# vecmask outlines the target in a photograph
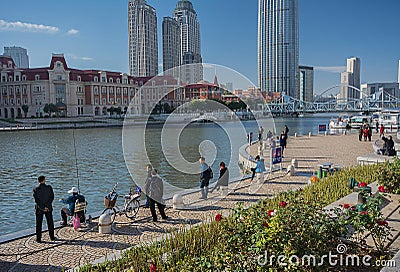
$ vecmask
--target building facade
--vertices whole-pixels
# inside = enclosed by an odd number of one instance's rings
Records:
[[[129,114],[139,114],[143,108],[140,94],[140,87],[146,84],[150,77],[133,77],[123,73],[97,70],[79,70],[68,67],[63,54],[53,54],[49,67],[23,69],[16,66],[12,58],[7,56],[0,56],[0,118],[40,117],[50,114],[45,112],[46,105],[52,104],[56,106],[60,116],[76,117],[81,116],[108,116],[116,112],[126,112],[132,100],[132,105]],[[160,88],[154,91],[160,92]]]
[[[198,20],[196,11],[195,11],[191,2],[187,0],[179,0],[173,13],[173,18],[165,17],[163,23],[163,71],[182,65],[189,65],[181,69],[178,70],[180,80],[188,84],[197,83],[203,79],[203,72],[201,52],[200,41],[200,24]]]
[[[299,80],[299,100],[308,102],[312,102],[313,100],[314,95],[313,91],[314,71],[313,67],[307,66],[299,66],[300,79]]]
[[[129,63],[130,75],[138,77],[143,77],[154,76],[158,74],[158,50],[157,27],[157,18],[155,9],[147,4],[145,0],[130,0],[128,4],[128,37]]]
[[[162,39],[163,61],[163,70],[164,72],[176,67],[180,66],[180,59],[181,55],[180,51],[181,47],[180,48],[181,43],[180,34],[180,24],[174,18],[168,17],[164,17],[162,25]]]
[[[281,92],[296,98],[299,98],[299,72],[298,68],[299,50],[298,25],[298,0],[259,0],[258,7],[258,82],[261,92]]]
[[[11,47],[4,47],[4,51],[3,55],[12,57],[16,66],[20,68],[29,68],[29,57],[25,48],[13,46]]]
[[[360,59],[356,57],[352,57],[347,59],[347,62],[346,71],[341,73],[341,81],[340,94],[340,98],[346,101],[354,99],[359,99],[360,97]],[[353,87],[348,87],[351,86]]]
[[[361,84],[361,97],[359,98],[364,98],[372,95],[373,99],[380,100],[382,99],[382,89],[384,93],[384,99],[387,100],[389,95],[390,96],[400,98],[399,84],[396,82],[381,82],[379,83],[367,83]]]

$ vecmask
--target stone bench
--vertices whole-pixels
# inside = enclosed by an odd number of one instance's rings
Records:
[[[375,164],[380,163],[384,163],[387,161],[388,161],[392,162],[394,157],[384,155],[380,155],[373,153],[363,156],[357,157],[357,160],[358,164],[363,165]]]

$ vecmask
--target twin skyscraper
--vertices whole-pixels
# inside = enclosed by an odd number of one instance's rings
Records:
[[[202,78],[202,70],[201,65],[202,61],[200,45],[200,26],[196,13],[191,2],[187,0],[180,0],[177,4],[172,17],[164,17],[162,25],[162,50],[163,72],[170,71],[170,69],[191,63],[193,68],[184,72],[180,72],[181,80],[188,83],[199,82]],[[145,77],[158,75],[158,43],[156,10],[145,2],[145,0],[130,0],[128,6],[129,67],[131,76]],[[169,73],[175,73],[176,69]]]

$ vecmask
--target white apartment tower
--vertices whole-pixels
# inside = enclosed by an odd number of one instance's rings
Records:
[[[341,73],[341,78],[340,97],[346,101],[354,99],[359,99],[360,97],[360,59],[356,57],[352,57],[347,59],[347,62],[346,71]],[[348,87],[351,86],[353,87]]]
[[[29,68],[29,58],[26,49],[21,47],[11,46],[13,47],[4,47],[4,51],[3,55],[12,57],[14,61],[14,62],[18,68]]]
[[[145,0],[130,0],[128,6],[128,37],[129,63],[130,75],[140,77],[154,76],[158,74],[158,51],[157,28],[157,18],[155,9],[147,4]]]
[[[190,66],[180,70],[180,80],[187,83],[196,83],[203,79],[203,71],[200,44],[200,25],[195,11],[191,2],[187,0],[179,0],[173,13],[173,18],[165,17],[163,23],[163,70],[165,71],[171,68],[187,64],[191,65]]]
[[[282,92],[295,98],[299,98],[299,71],[298,67],[299,51],[298,24],[298,0],[259,0],[258,5],[258,84],[262,92]]]
[[[164,17],[162,25],[162,39],[163,61],[163,71],[166,71],[172,68],[180,66],[180,57],[181,59],[180,48],[181,43],[180,34],[180,25],[176,19],[169,17]]]

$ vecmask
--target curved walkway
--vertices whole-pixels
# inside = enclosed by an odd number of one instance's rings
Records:
[[[234,182],[229,185],[230,194],[223,198],[216,192],[209,194],[210,198],[204,201],[199,200],[200,193],[189,194],[184,196],[184,202],[188,204],[185,210],[179,210],[167,209],[166,214],[171,218],[166,221],[152,222],[149,209],[140,209],[136,221],[130,222],[124,217],[118,217],[112,234],[99,234],[95,221],[88,229],[82,229],[75,232],[72,227],[61,228],[56,230],[57,241],[53,242],[49,241],[48,233],[44,233],[43,238],[44,243],[36,244],[34,235],[0,244],[0,271],[62,271],[100,259],[114,253],[118,255],[121,251],[129,247],[134,246],[142,242],[149,242],[175,229],[214,218],[217,213],[228,214],[240,202],[246,206],[256,203],[259,199],[273,196],[280,192],[305,186],[311,173],[316,170],[318,164],[328,160],[346,166],[355,165],[357,156],[373,152],[370,142],[358,142],[357,135],[341,135],[339,136],[289,137],[288,146],[285,151],[284,166],[288,165],[293,157],[298,160],[300,174],[296,176],[287,176],[285,172],[276,172],[266,175],[266,182],[262,184],[249,183],[247,179]],[[171,199],[166,204],[171,207]]]

